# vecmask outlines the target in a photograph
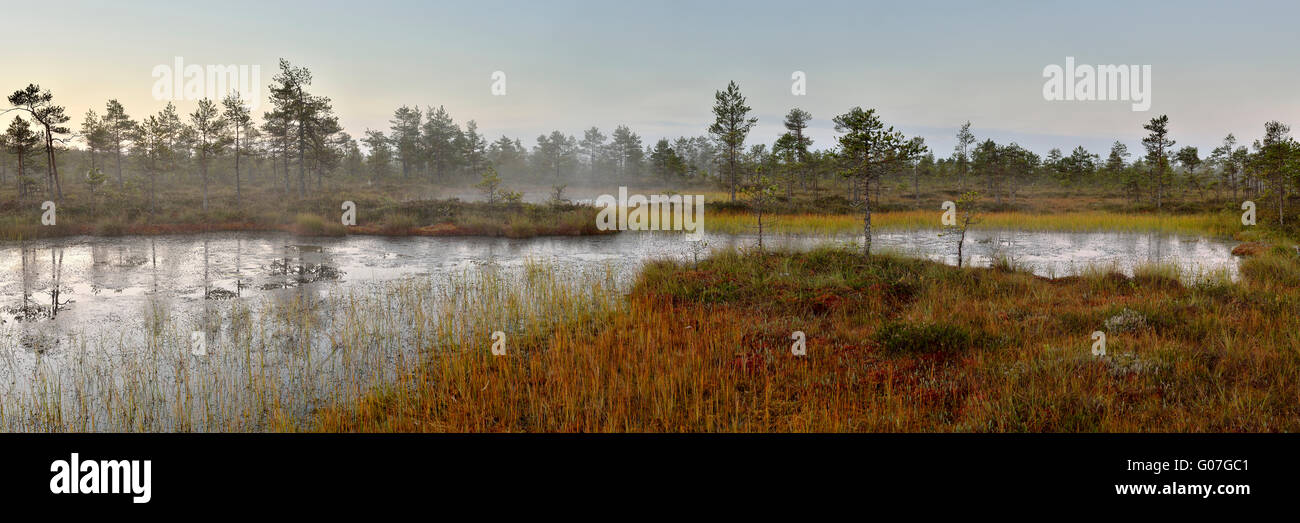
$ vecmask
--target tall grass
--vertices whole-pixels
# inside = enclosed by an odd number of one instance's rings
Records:
[[[444,431],[1267,431],[1300,429],[1296,388],[1300,383],[1300,320],[1292,313],[1300,288],[1266,290],[1255,277],[1212,285],[1182,285],[1166,267],[1143,268],[1135,278],[1113,273],[1055,279],[993,269],[964,269],[885,255],[866,260],[849,251],[816,250],[802,254],[721,252],[699,265],[663,262],[646,267],[628,299],[628,309],[595,330],[557,329],[505,359],[467,353],[438,353],[418,371],[359,405],[328,410],[319,416],[321,430]],[[1091,332],[1110,326],[1107,357],[1091,355]],[[807,334],[808,357],[790,354],[792,331]],[[1294,259],[1266,273],[1300,274]]]
[[[10,356],[0,372],[16,379],[0,401],[0,428],[10,431],[272,431],[305,429],[314,426],[313,412],[330,406],[362,404],[377,390],[391,390],[423,364],[443,357],[490,358],[491,333],[504,330],[512,353],[559,328],[589,330],[620,308],[620,298],[614,290],[613,273],[565,274],[531,263],[520,274],[502,274],[494,269],[471,270],[446,279],[411,278],[324,299],[310,292],[291,291],[245,302],[233,301],[211,306],[197,318],[177,318],[168,313],[168,304],[161,299],[138,313],[146,327],[142,333],[88,338],[76,335],[77,346],[40,355],[8,339],[2,352]],[[198,331],[207,341],[207,355],[191,354],[191,333]],[[27,366],[17,359],[30,356],[36,360]]]

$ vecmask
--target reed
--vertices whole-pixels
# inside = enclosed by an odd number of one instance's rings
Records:
[[[315,425],[315,412],[330,406],[363,404],[377,390],[391,390],[423,363],[457,353],[476,355],[489,349],[491,333],[504,330],[512,352],[531,346],[555,329],[589,330],[622,305],[610,271],[586,275],[562,274],[532,262],[520,273],[503,274],[494,269],[467,271],[444,279],[411,278],[324,299],[309,291],[291,290],[245,301],[210,303],[197,318],[172,316],[167,299],[158,297],[138,315],[144,328],[134,335],[73,336],[78,345],[42,354],[17,340],[6,340],[1,353],[7,355],[0,373],[19,378],[0,400],[0,428],[9,431],[279,431],[308,429]],[[194,354],[194,333],[206,342],[206,354]]]

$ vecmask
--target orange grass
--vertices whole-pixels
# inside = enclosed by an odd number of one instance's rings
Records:
[[[1242,281],[1181,282],[1157,271],[1139,271],[1136,278],[1110,272],[1054,279],[1003,269],[956,268],[930,262],[878,256],[867,261],[848,251],[818,250],[807,253],[722,253],[696,266],[665,262],[646,267],[627,300],[627,308],[610,313],[598,328],[575,329],[558,322],[497,358],[489,354],[486,332],[481,345],[426,352],[421,363],[360,401],[317,411],[316,431],[664,431],[1290,431],[1300,429],[1300,266],[1295,257],[1270,256],[1245,261]],[[1091,332],[1107,331],[1107,357],[1091,356]],[[792,331],[807,334],[807,357],[791,355]]]

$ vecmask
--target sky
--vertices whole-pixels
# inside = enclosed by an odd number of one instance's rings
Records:
[[[101,113],[108,98],[119,99],[133,118],[160,110],[167,101],[155,98],[155,68],[181,58],[186,65],[258,65],[263,101],[280,57],[313,71],[313,92],[330,97],[345,129],[357,138],[368,128],[387,131],[393,110],[401,105],[444,106],[460,125],[472,119],[490,141],[504,134],[531,146],[537,135],[557,129],[580,138],[583,130],[596,125],[608,135],[616,125],[627,125],[649,144],[662,137],[705,135],[715,92],[735,80],[759,119],[748,143],[771,143],[782,132],[781,117],[794,106],[812,112],[811,133],[817,148],[834,145],[833,116],[856,106],[876,109],[885,122],[912,136],[922,136],[939,157],[951,154],[956,128],[968,120],[977,138],[1016,142],[1038,152],[1081,145],[1102,156],[1116,139],[1138,152],[1145,121],[1166,113],[1177,144],[1200,146],[1203,157],[1230,132],[1246,143],[1260,136],[1268,119],[1300,124],[1300,31],[1294,30],[1300,3],[1282,2],[830,1],[475,1],[471,2],[230,0],[182,6],[179,2],[138,0],[127,3],[64,1],[38,25],[7,15],[0,31],[0,90],[11,92],[33,82],[52,90],[78,127],[87,108]],[[1151,65],[1150,110],[1135,112],[1126,101],[1045,101],[1044,67],[1064,64],[1067,56],[1079,64]],[[505,96],[492,95],[494,71],[505,72]],[[791,93],[793,72],[806,74],[806,94]],[[182,112],[193,111],[196,100],[176,101]]]

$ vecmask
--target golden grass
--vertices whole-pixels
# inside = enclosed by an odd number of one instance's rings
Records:
[[[605,309],[604,322],[573,328],[554,322],[504,357],[490,357],[486,338],[454,350],[427,351],[427,359],[393,385],[375,391],[362,402],[319,411],[318,431],[1290,431],[1300,429],[1300,299],[1300,266],[1294,258],[1251,260],[1239,285],[1220,279],[1183,284],[1162,267],[1143,268],[1134,278],[1111,272],[1049,280],[1013,270],[957,268],[887,256],[864,260],[849,252],[820,250],[809,253],[721,254],[695,268],[673,263],[656,264],[643,272],[624,309]],[[1107,357],[1092,356],[1092,331],[1107,330]],[[792,331],[807,334],[807,357],[790,355]]]
[[[1168,215],[1130,214],[1098,211],[1052,214],[1037,214],[1017,212],[995,212],[978,214],[980,222],[972,228],[1080,232],[1112,231],[1125,232],[1158,232],[1228,236],[1242,229],[1234,216],[1219,214]],[[861,234],[863,227],[863,216],[858,214],[783,214],[764,216],[764,230],[776,233],[833,235],[842,234]],[[941,229],[941,211],[894,211],[872,213],[872,227],[880,230]],[[705,217],[706,231],[736,234],[755,232],[757,225],[756,217],[751,213],[725,212],[708,212]]]

